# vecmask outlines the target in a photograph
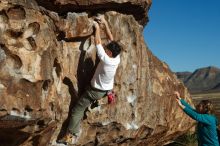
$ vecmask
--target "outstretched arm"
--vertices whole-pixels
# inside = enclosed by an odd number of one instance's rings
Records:
[[[101,23],[103,23],[105,27],[105,29],[107,36],[110,41],[113,41],[113,36],[110,30],[108,23],[105,19],[103,15],[101,16],[99,16],[99,17],[101,21]]]
[[[210,120],[209,115],[205,114],[200,114],[195,111],[189,104],[182,99],[180,98],[180,94],[177,92],[173,93],[176,95],[176,100],[178,104],[188,116],[189,116],[193,119],[202,123],[206,124],[210,124]]]
[[[106,62],[107,61],[109,57],[106,53],[101,43],[100,29],[99,25],[96,21],[92,22],[94,23],[95,31],[95,42],[97,50],[97,54],[99,58],[100,59],[104,62]]]
[[[101,42],[100,29],[99,24],[95,21],[93,21],[95,29],[95,43],[96,45],[101,44]]]
[[[200,114],[195,111],[194,111],[187,107],[183,108],[183,111],[189,116],[193,119],[199,122],[210,125],[211,124],[210,117],[208,114]]]
[[[190,106],[185,100],[181,98],[179,92],[175,91],[174,93],[177,99],[179,99],[179,100],[183,106],[184,104],[184,106],[189,108],[194,111],[196,110]]]
[[[104,21],[104,24],[106,29],[104,30],[106,30],[106,34],[107,34],[109,40],[112,41],[113,41],[113,36],[109,28],[108,23],[107,21]]]

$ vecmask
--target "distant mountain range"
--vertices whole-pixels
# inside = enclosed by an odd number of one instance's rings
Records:
[[[188,88],[191,93],[208,92],[220,92],[220,68],[215,67],[211,66],[210,67],[200,68],[196,70],[193,72],[177,72],[176,74],[179,79],[182,80],[186,87],[188,87]]]

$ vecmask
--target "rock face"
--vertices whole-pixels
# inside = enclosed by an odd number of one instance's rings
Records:
[[[147,14],[151,4],[151,0],[102,0],[86,0],[88,1],[82,0],[37,0],[38,4],[45,7],[50,10],[55,11],[61,15],[65,15],[68,12],[84,12],[86,11],[89,15],[93,15],[95,13],[105,11],[109,11],[111,10],[119,12],[124,14],[133,15],[136,20],[141,24],[144,25],[147,23],[148,19]]]
[[[123,6],[129,6],[142,8],[141,13],[149,9],[150,1],[112,1],[108,0],[104,1],[91,1],[84,3],[83,1],[53,0],[49,1],[19,0],[1,0],[0,7],[0,110],[0,142],[4,145],[31,145],[35,146],[56,145],[56,139],[61,136],[65,131],[68,120],[69,111],[85,89],[93,75],[97,63],[92,24],[95,9],[105,7],[101,10],[109,24],[114,37],[118,41],[122,44],[124,49],[121,55],[121,62],[116,74],[114,91],[118,94],[116,104],[108,105],[105,97],[97,104],[92,105],[86,112],[81,127],[81,134],[76,145],[84,145],[88,146],[97,145],[128,145],[132,146],[137,145],[162,145],[182,134],[192,126],[192,122],[178,107],[171,95],[174,90],[179,90],[181,94],[187,101],[191,102],[189,94],[183,84],[179,82],[175,75],[169,70],[168,66],[157,59],[146,46],[142,34],[143,28],[141,19],[135,18],[136,14],[123,11],[116,11]],[[60,10],[70,4],[74,7],[62,11],[62,16]],[[104,31],[101,33],[104,44],[106,44],[106,37]],[[77,5],[81,8],[75,10]],[[147,16],[143,19],[147,20]]]

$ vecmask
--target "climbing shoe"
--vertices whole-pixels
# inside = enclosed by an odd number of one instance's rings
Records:
[[[67,134],[62,138],[59,140],[57,141],[60,143],[67,144],[65,145],[70,144],[76,144],[77,138],[76,136],[69,133]]]

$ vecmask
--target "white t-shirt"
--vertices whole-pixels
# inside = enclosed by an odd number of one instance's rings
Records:
[[[100,59],[100,61],[98,65],[94,75],[91,81],[91,86],[97,89],[104,90],[109,90],[113,89],[114,79],[114,77],[116,73],[117,68],[120,62],[120,55],[119,55],[114,58],[109,57],[105,52],[105,51],[102,45],[101,44],[97,44],[99,45],[96,45],[97,50],[97,54]]]

